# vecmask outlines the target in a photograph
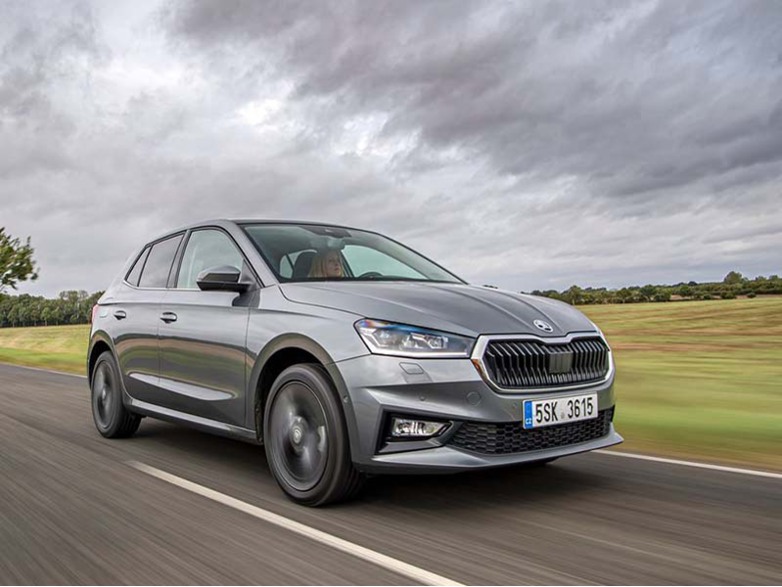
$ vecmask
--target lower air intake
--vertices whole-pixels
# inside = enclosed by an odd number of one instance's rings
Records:
[[[480,453],[496,455],[519,453],[556,448],[598,439],[609,433],[614,411],[614,407],[599,412],[596,419],[532,429],[524,429],[521,422],[495,423],[466,422],[462,424],[451,439],[448,445]]]

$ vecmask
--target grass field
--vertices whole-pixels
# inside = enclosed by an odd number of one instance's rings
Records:
[[[616,389],[618,398],[616,425],[627,441],[620,448],[625,450],[782,470],[782,297],[695,302],[588,306],[580,308],[603,329],[614,351],[617,365]],[[0,329],[0,361],[74,372],[83,373],[89,326],[66,326],[10,329]]]
[[[580,308],[602,328],[614,351],[617,365],[617,427],[627,440],[622,449],[759,466],[782,471],[782,297],[696,302],[590,306]]]
[[[72,326],[58,326],[23,328],[0,328],[0,362],[5,362],[82,374],[85,373],[86,356],[90,329],[90,325],[74,325]]]

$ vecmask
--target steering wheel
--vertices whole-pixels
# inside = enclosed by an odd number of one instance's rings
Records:
[[[368,271],[358,276],[359,279],[367,279],[379,277],[382,277],[382,274],[376,271]]]

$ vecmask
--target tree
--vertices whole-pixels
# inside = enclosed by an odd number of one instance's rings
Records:
[[[47,304],[43,309],[41,313],[41,318],[45,326],[49,325],[50,322],[53,322],[54,313],[51,307]]]
[[[639,293],[644,301],[648,301],[652,300],[654,296],[659,292],[656,286],[649,284],[640,288]]]
[[[618,299],[620,303],[629,303],[633,301],[634,294],[628,287],[622,287],[616,294]]]
[[[744,279],[743,275],[736,271],[731,271],[723,278],[723,284],[728,285],[739,285],[743,283]]]
[[[19,322],[19,307],[13,304],[8,312],[7,319],[11,327],[17,326]]]
[[[16,289],[17,282],[37,279],[38,275],[33,257],[33,250],[30,244],[30,237],[27,238],[25,244],[21,243],[20,239],[12,237],[6,233],[4,227],[0,227],[0,293],[7,287]]]
[[[678,294],[682,297],[688,298],[693,296],[693,289],[691,286],[687,285],[682,285],[678,287]]]
[[[30,319],[30,308],[25,304],[23,303],[18,306],[17,312],[18,320],[20,326],[25,326],[29,325]]]
[[[563,292],[563,300],[572,305],[577,305],[582,303],[584,298],[584,293],[582,289],[576,285],[572,285],[567,291]]]

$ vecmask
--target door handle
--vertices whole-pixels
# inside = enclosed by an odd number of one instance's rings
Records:
[[[173,312],[163,312],[160,317],[161,320],[167,323],[171,323],[176,321],[177,319],[177,315]]]
[[[127,315],[126,311],[122,310],[115,310],[113,314],[116,319],[120,320],[124,319],[128,316]]]

